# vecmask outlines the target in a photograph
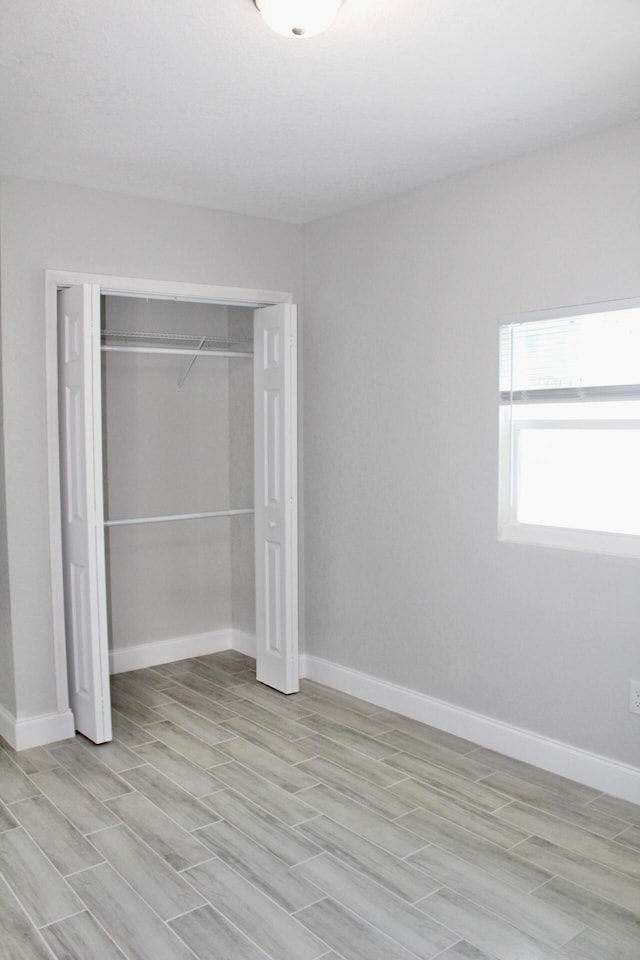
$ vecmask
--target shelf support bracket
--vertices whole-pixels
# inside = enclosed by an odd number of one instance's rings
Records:
[[[189,364],[178,382],[177,387],[179,389],[181,389],[187,378],[193,366],[197,359],[197,355],[194,355],[191,359]],[[205,343],[206,338],[202,338],[200,341],[197,349],[200,351]]]

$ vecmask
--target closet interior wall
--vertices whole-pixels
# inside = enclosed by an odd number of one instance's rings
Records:
[[[105,519],[113,520],[253,507],[253,358],[227,359],[222,357],[197,359],[182,386],[178,386],[191,358],[172,355],[109,352],[102,354],[103,438]],[[112,650],[232,629],[255,634],[254,530],[252,514],[240,516],[110,527],[106,531],[107,588],[110,646]],[[105,330],[251,338],[254,324],[251,308],[108,296],[102,298],[102,326]]]

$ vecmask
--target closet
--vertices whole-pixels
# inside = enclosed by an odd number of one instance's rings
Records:
[[[70,695],[76,728],[98,743],[111,738],[107,664],[115,672],[231,647],[256,650],[258,679],[289,693],[297,688],[297,627],[294,463],[288,471],[286,459],[295,459],[295,403],[290,403],[295,386],[295,309],[284,304],[255,310],[253,306],[129,295],[83,284],[59,292],[59,402],[64,598]]]

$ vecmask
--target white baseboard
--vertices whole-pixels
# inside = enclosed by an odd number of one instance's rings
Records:
[[[640,803],[640,768],[602,756],[431,697],[421,693],[314,656],[305,655],[300,658],[300,675],[385,708],[469,740],[480,745],[634,803]]]
[[[231,630],[231,648],[246,655],[255,659],[256,655],[256,639],[255,635],[234,629]]]
[[[25,750],[75,736],[75,730],[73,716],[69,709],[63,712],[35,716],[24,719],[17,718],[3,707],[0,706],[0,733],[10,746],[17,751]]]
[[[223,651],[232,648],[232,631],[229,627],[220,630],[151,642],[109,651],[110,673],[120,673],[166,663]]]

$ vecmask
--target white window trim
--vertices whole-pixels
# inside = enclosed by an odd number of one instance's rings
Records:
[[[573,419],[564,421],[549,419],[525,419],[518,421],[512,417],[512,407],[501,403],[499,413],[499,469],[498,538],[500,542],[592,553],[603,555],[640,559],[640,536],[608,532],[520,523],[515,518],[517,467],[514,451],[517,431],[523,428],[593,429],[640,428],[640,421],[631,419],[589,421]],[[500,317],[500,326],[531,321],[550,320],[640,307],[640,297],[616,301],[595,303]]]

